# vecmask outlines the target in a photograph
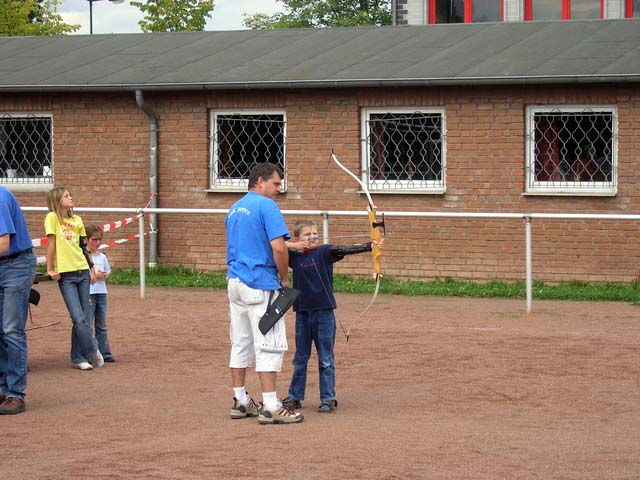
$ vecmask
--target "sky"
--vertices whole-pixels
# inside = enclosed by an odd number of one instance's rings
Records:
[[[243,25],[243,14],[265,13],[272,14],[283,9],[282,4],[274,0],[215,0],[215,7],[210,18],[207,23],[206,30],[239,30],[246,29]],[[139,9],[131,5],[129,0],[119,4],[104,0],[93,0],[93,34],[118,33],[141,33],[138,22],[143,16]],[[90,34],[90,5],[88,0],[62,0],[58,10],[65,23],[81,25],[81,28],[74,34]]]

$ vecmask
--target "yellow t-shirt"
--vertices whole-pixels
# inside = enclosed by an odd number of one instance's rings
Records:
[[[49,212],[46,217],[44,222],[46,235],[55,235],[56,260],[56,272],[61,273],[85,270],[89,268],[87,261],[80,247],[80,236],[86,236],[85,228],[81,218],[77,214],[70,218],[65,218],[61,223],[55,212]]]

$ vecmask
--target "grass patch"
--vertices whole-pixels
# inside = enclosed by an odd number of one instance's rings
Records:
[[[173,267],[157,266],[156,268],[145,268],[145,285],[150,286],[177,287],[199,287],[217,289],[226,289],[226,275],[222,272],[201,272],[183,266]],[[116,285],[139,285],[139,269],[119,269],[113,268],[108,283]]]
[[[481,283],[463,281],[446,278],[429,281],[400,281],[384,277],[381,282],[380,293],[414,296],[449,296],[483,298],[526,298],[526,282],[503,282],[493,281]],[[640,302],[640,284],[636,281],[626,284],[592,284],[576,281],[547,286],[544,282],[533,282],[533,298],[538,299],[594,301],[611,301]],[[155,268],[147,268],[145,272],[145,283],[149,286],[180,287],[197,287],[219,289],[226,289],[226,272],[200,272],[183,266],[173,267],[159,266]],[[351,293],[372,294],[376,283],[371,279],[359,279],[341,275],[334,275],[334,289],[336,293]],[[139,285],[139,273],[137,269],[113,269],[108,283],[116,285]]]

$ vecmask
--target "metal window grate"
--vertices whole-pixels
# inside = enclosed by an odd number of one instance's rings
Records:
[[[283,114],[227,114],[213,113],[212,169],[211,187],[246,188],[250,170],[256,163],[269,162],[277,165],[284,171],[285,166],[286,122]]]
[[[371,113],[367,121],[367,141],[369,181],[373,190],[405,191],[412,190],[431,190],[444,188],[443,131],[443,114],[417,112],[415,113]]]
[[[52,116],[35,114],[19,115],[3,112],[0,116],[0,184],[51,184],[53,168],[52,141]]]
[[[551,188],[570,191],[589,189],[594,191],[615,189],[615,153],[616,119],[613,111],[595,111],[591,109],[583,109],[579,111],[570,111],[558,109],[548,111],[532,110],[529,118],[530,133],[529,185],[532,189],[539,188]]]

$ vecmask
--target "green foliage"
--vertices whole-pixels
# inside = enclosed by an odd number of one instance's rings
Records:
[[[273,15],[259,14],[245,16],[243,22],[246,27],[253,29],[300,28],[371,26],[391,25],[390,0],[277,0],[284,4],[284,12],[280,12]]]
[[[58,35],[71,33],[79,29],[81,25],[70,25],[63,22],[62,18],[57,12],[59,0],[0,0],[0,36],[33,36]]]
[[[211,18],[211,13],[214,8],[214,0],[146,0],[146,2],[132,1],[130,3],[146,14],[144,18],[138,22],[143,32],[167,32],[190,31],[202,31],[205,29],[207,18]]]
[[[454,280],[449,278],[430,281],[399,281],[386,277],[381,280],[380,293],[413,296],[450,296],[484,298],[526,298],[526,287],[524,282],[503,282],[493,281],[481,283]],[[633,302],[640,302],[640,283],[634,282],[627,284],[591,284],[576,281],[555,285],[547,285],[542,282],[533,282],[533,298],[540,300],[618,301]],[[215,289],[226,289],[226,272],[199,272],[192,268],[159,266],[153,269],[147,268],[145,272],[146,285],[153,286],[180,287],[203,287]],[[351,293],[372,294],[376,283],[370,279],[357,279],[342,275],[334,275],[334,289],[336,293]],[[122,285],[139,285],[138,269],[114,269],[109,280],[109,284]]]

